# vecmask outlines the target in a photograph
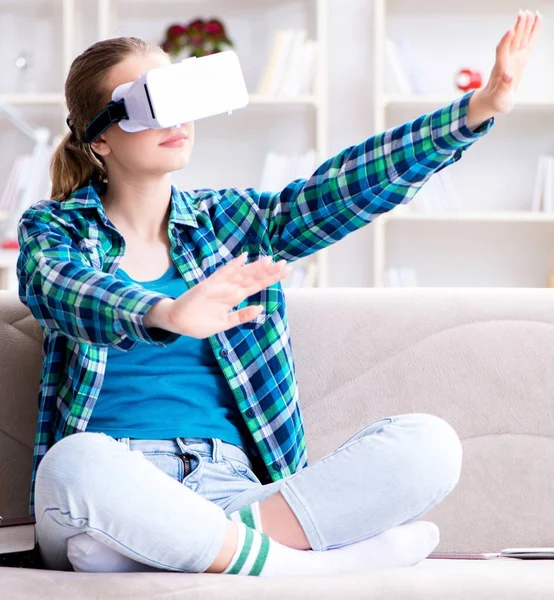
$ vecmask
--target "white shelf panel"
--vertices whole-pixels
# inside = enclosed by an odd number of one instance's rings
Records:
[[[19,254],[19,250],[10,250],[0,249],[0,268],[14,268],[17,262],[17,259]]]
[[[249,97],[250,104],[261,105],[291,105],[304,104],[317,106],[319,100],[317,96],[313,95],[308,95],[293,97],[275,97],[252,94]]]
[[[61,93],[40,93],[36,94],[0,94],[0,103],[6,104],[17,105],[58,105],[63,106],[65,102],[64,95]]]
[[[446,106],[458,98],[465,94],[461,91],[459,95],[402,95],[398,94],[386,95],[384,98],[385,107],[403,109],[435,107]],[[514,109],[539,110],[554,110],[554,97],[526,97],[521,98],[517,98]]]
[[[434,221],[443,222],[447,221],[452,222],[488,222],[537,223],[549,223],[554,222],[554,213],[542,212],[520,211],[456,212],[433,213],[417,212],[412,213],[399,211],[399,214],[394,215],[395,209],[390,213],[386,213],[382,217],[386,221]]]
[[[53,93],[40,93],[38,94],[0,94],[0,103],[5,103],[15,105],[63,105],[65,101],[63,94]],[[294,97],[278,97],[262,96],[254,94],[249,96],[249,104],[264,105],[293,105],[300,104],[317,105],[320,99],[315,95],[306,95]]]

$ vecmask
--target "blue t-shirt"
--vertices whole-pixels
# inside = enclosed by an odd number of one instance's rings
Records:
[[[183,335],[176,341],[163,347],[139,342],[129,351],[122,351],[116,348],[109,347],[104,381],[86,430],[105,433],[115,438],[124,437],[147,439],[165,439],[177,437],[219,438],[228,443],[248,447],[250,435],[231,389],[215,357],[208,339],[199,339]],[[176,298],[187,290],[186,283],[173,263],[166,273],[158,280],[137,282],[142,286]],[[115,274],[120,278],[134,281],[120,268]]]

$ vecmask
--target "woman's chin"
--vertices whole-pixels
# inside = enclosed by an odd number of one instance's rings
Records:
[[[166,160],[160,165],[160,169],[166,172],[171,172],[175,171],[180,170],[188,166],[190,158],[189,154],[178,157],[173,157],[172,159]]]

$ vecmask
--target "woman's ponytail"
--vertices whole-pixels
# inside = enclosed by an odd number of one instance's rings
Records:
[[[97,177],[107,182],[107,172],[103,161],[84,140],[86,126],[100,110],[104,108],[111,98],[111,91],[106,89],[105,81],[109,70],[130,55],[152,52],[165,53],[161,47],[134,37],[122,37],[102,40],[92,45],[73,60],[65,85],[65,100],[70,113],[67,123],[71,131],[64,137],[55,151],[51,161],[50,172],[52,183],[51,200],[63,201],[73,192],[86,184],[90,178]]]
[[[52,184],[51,199],[59,201],[65,199],[73,192],[84,185],[90,178],[96,175],[105,180],[107,176],[104,165],[93,152],[89,145],[78,140],[76,134],[71,130],[62,140],[53,155],[50,167],[50,173]]]

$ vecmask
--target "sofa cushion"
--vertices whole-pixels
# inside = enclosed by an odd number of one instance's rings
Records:
[[[84,600],[101,598],[105,600],[127,598],[150,600],[157,598],[187,600],[260,600],[304,600],[315,597],[319,600],[355,599],[388,600],[487,600],[501,598],[505,600],[553,600],[554,572],[552,561],[505,559],[483,560],[464,560],[428,559],[413,567],[372,571],[365,574],[349,574],[337,576],[264,578],[211,574],[187,574],[171,572],[149,573],[84,573],[8,568],[0,568],[0,590],[10,590],[10,597],[43,600],[75,599]]]

